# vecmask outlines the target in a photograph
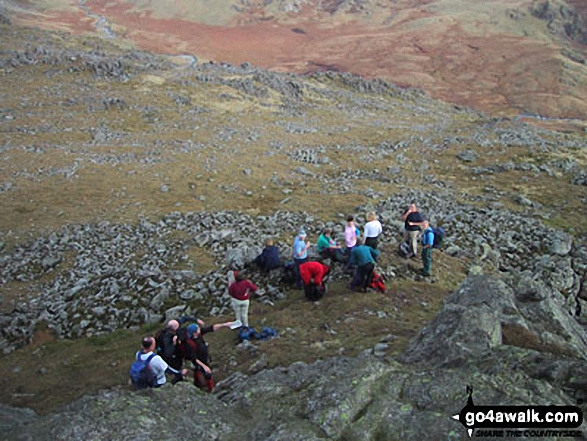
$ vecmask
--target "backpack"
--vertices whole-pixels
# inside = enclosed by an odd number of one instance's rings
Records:
[[[187,346],[187,342],[188,338],[187,329],[181,325],[176,332],[177,338],[177,342],[175,352],[176,356],[181,359],[186,358],[187,352],[188,351]]]
[[[307,300],[313,301],[317,301],[321,299],[324,295],[326,291],[326,289],[325,284],[319,285],[317,285],[313,283],[310,284],[306,286],[305,287],[305,296]]]
[[[247,340],[249,341],[255,339],[257,339],[260,334],[253,328],[251,327],[241,326],[243,327],[239,328],[238,334],[238,338],[240,342]]]
[[[297,279],[296,274],[296,267],[294,262],[286,262],[283,267],[282,277],[281,278],[281,282],[282,284],[291,285],[295,283]]]
[[[140,353],[138,353],[136,359],[131,366],[129,373],[130,378],[132,383],[136,389],[142,389],[154,387],[156,384],[157,377],[151,368],[149,364],[153,358],[157,354],[153,353],[144,361],[140,359]]]
[[[184,358],[187,350],[184,342],[187,340],[187,330],[181,325],[176,332],[177,339],[177,343],[171,352],[171,347],[166,348],[165,340],[164,336],[167,331],[164,329],[159,331],[155,334],[156,346],[156,351],[168,364],[172,364],[174,359],[178,359],[180,360]]]
[[[267,326],[263,326],[259,335],[257,338],[260,340],[268,340],[278,336],[278,332],[274,329]]]
[[[386,286],[383,277],[373,270],[372,274],[372,278],[369,287],[378,291],[382,293],[386,293]]]
[[[437,249],[441,247],[443,243],[445,236],[445,232],[443,228],[441,227],[435,227],[437,228],[433,228],[434,236],[434,241],[432,247]]]
[[[398,249],[398,253],[400,257],[406,258],[412,254],[412,252],[409,244],[404,241],[403,241],[399,244]]]

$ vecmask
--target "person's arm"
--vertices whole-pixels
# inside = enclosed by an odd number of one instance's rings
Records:
[[[182,371],[179,371],[169,366],[168,365],[165,371],[165,372],[169,374],[173,374],[177,376],[180,376],[185,377],[187,374],[187,369],[183,369]]]
[[[407,218],[411,212],[411,210],[409,209],[405,211],[404,212],[401,217],[401,220],[405,222]]]
[[[201,360],[196,359],[196,364],[200,366],[204,370],[206,374],[211,374],[211,370],[207,365],[200,361]]]
[[[356,247],[351,251],[348,264],[353,266],[356,265],[357,256]]]
[[[235,322],[231,321],[229,322],[227,322],[213,325],[211,328],[212,328],[212,332],[214,332],[222,328],[230,328],[230,326]]]
[[[379,250],[376,250],[372,248],[370,248],[371,253],[374,260],[377,261],[379,254]]]
[[[247,289],[251,292],[255,292],[259,289],[258,288],[255,284],[254,285],[251,281],[247,280]]]

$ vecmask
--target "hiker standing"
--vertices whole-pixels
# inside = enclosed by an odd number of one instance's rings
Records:
[[[312,261],[310,262],[306,262],[300,265],[300,276],[303,282],[305,295],[308,300],[315,301],[322,297],[326,290],[325,282],[330,272],[330,267],[319,262]]]
[[[361,239],[357,239],[357,246],[351,251],[350,263],[356,267],[355,270],[353,280],[350,285],[350,288],[354,290],[358,288],[362,289],[364,292],[369,285],[370,285],[376,261],[379,255],[379,251],[374,249],[366,244],[362,243]]]
[[[418,210],[415,203],[412,203],[404,212],[401,217],[404,222],[404,230],[403,239],[410,247],[410,254],[405,257],[410,258],[417,255],[418,247],[418,239],[421,229],[420,227],[424,219],[423,215]]]
[[[166,373],[174,374],[178,380],[187,375],[187,369],[179,370],[173,368],[166,363],[161,356],[155,354],[154,351],[156,347],[156,341],[154,337],[150,336],[147,336],[142,339],[142,349],[136,353],[136,358],[138,361],[147,362],[149,368],[153,373],[156,378],[155,383],[151,386],[156,388],[163,386],[166,382]]]
[[[381,224],[378,220],[375,212],[368,212],[366,216],[367,222],[364,228],[364,244],[376,250],[378,246],[378,237],[382,232],[382,228]]]
[[[423,220],[422,226],[424,229],[422,240],[422,259],[423,265],[422,274],[427,277],[431,275],[432,259],[432,254],[434,242],[434,231],[427,220]]]
[[[325,228],[322,235],[320,235],[317,244],[317,250],[320,255],[325,258],[328,258],[334,261],[340,262],[344,262],[344,257],[342,253],[341,248],[331,237],[332,230],[329,228]]]
[[[183,323],[190,322],[198,322],[203,325],[202,321],[190,316],[184,316],[177,320],[173,319],[168,321],[164,329],[158,332],[155,337],[156,343],[157,353],[168,365],[174,369],[179,370],[182,368],[183,360],[183,355],[181,348],[181,341],[180,328]]]
[[[352,267],[350,263],[350,255],[353,249],[357,244],[357,240],[360,236],[360,232],[358,228],[354,223],[354,218],[351,214],[347,218],[347,225],[345,226],[344,237],[345,235],[347,264],[346,263],[345,271],[349,271]]]
[[[346,250],[347,256],[350,256],[352,249],[356,246],[357,240],[359,236],[359,231],[354,222],[354,218],[351,214],[347,218],[347,222],[344,233],[346,246]]]
[[[215,386],[210,365],[210,358],[208,350],[208,346],[202,336],[208,333],[214,332],[224,327],[230,328],[233,322],[224,323],[201,327],[196,324],[191,324],[187,327],[186,358],[192,362],[194,366],[194,385],[201,389],[206,388],[208,392],[212,392]]]
[[[293,250],[293,256],[295,264],[296,270],[296,284],[297,288],[302,288],[302,281],[300,277],[299,270],[300,265],[307,262],[308,256],[308,249],[311,244],[309,241],[306,244],[305,240],[307,236],[305,231],[302,229],[300,229],[294,241]]]
[[[263,272],[267,273],[282,266],[279,255],[279,249],[273,245],[273,240],[268,238],[265,242],[265,247],[260,255],[256,257],[255,262]]]
[[[229,294],[232,298],[232,306],[237,320],[241,321],[242,325],[248,327],[248,313],[250,301],[250,294],[255,292],[259,289],[257,286],[243,276],[242,273],[235,271],[235,281],[228,287]]]

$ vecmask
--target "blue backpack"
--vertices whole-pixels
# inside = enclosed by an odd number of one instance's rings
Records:
[[[156,354],[152,354],[144,361],[140,359],[140,353],[137,353],[137,359],[133,363],[130,368],[129,375],[132,383],[136,389],[140,389],[151,388],[155,386],[157,378],[155,374],[152,370],[149,364],[153,358]]]

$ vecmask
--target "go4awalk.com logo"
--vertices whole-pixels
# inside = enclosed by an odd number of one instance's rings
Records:
[[[583,417],[581,409],[575,406],[477,406],[473,403],[471,387],[467,386],[468,399],[465,407],[457,414],[451,417],[460,422],[467,430],[470,437],[521,437],[525,438],[542,437],[581,437],[582,432],[576,429],[583,423]]]

